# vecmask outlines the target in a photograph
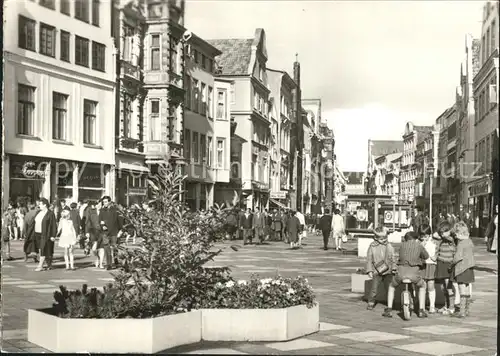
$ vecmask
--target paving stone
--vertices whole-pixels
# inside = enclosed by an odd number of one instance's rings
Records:
[[[389,340],[404,339],[409,338],[408,336],[376,331],[364,331],[366,332],[351,333],[336,335],[340,338],[344,338],[354,340],[361,342],[369,342],[384,341]]]
[[[457,344],[439,341],[434,341],[432,342],[428,342],[412,344],[400,346],[395,346],[395,348],[408,351],[417,352],[424,354],[437,356],[441,356],[463,354],[467,354],[471,352],[479,351],[483,350],[480,348],[472,347],[464,345]]]
[[[321,322],[320,323],[320,331],[340,330],[351,329],[351,327],[350,326],[338,325],[329,323]]]
[[[317,348],[324,347],[331,347],[335,345],[305,338],[300,339],[292,340],[292,341],[272,343],[266,344],[266,348],[267,347],[275,349],[282,351],[287,351],[300,350]]]
[[[231,349],[219,348],[216,348],[212,349],[202,349],[184,353],[183,354],[232,354],[246,354],[246,353],[239,351]]]
[[[437,335],[446,335],[462,333],[466,333],[475,331],[476,329],[455,327],[450,325],[430,325],[432,326],[425,325],[427,326],[411,327],[405,328],[403,329],[420,333],[427,333]]]

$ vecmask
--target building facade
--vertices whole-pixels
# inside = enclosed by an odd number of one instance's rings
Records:
[[[4,201],[25,198],[32,200],[42,197],[52,200],[57,197],[76,201],[80,199],[98,199],[105,195],[114,195],[113,178],[113,169],[115,162],[115,141],[106,139],[108,134],[115,132],[115,122],[107,118],[114,117],[115,51],[111,33],[111,7],[104,2],[95,1],[75,2],[53,0],[40,2],[22,1],[12,1],[4,6],[4,16],[10,20],[4,23],[4,31],[11,35],[4,38],[4,114],[5,134],[3,165],[3,183]]]
[[[283,206],[290,207],[291,204],[289,191],[290,185],[290,171],[291,163],[290,146],[292,123],[295,121],[292,107],[293,101],[293,91],[295,90],[296,84],[292,78],[286,72],[272,69],[268,69],[268,81],[271,92],[271,115],[272,119],[271,132],[271,152],[270,156],[272,161],[271,174],[271,190],[270,194],[272,208],[278,208]]]
[[[417,126],[410,122],[405,125],[405,130],[403,136],[403,151],[400,175],[400,197],[403,202],[408,203],[415,204],[415,191],[416,181],[418,174],[418,168],[416,160],[416,152],[419,136],[424,135],[432,130],[432,126]]]
[[[310,197],[309,206],[309,212],[314,213],[321,213],[323,205],[325,199],[322,181],[323,180],[322,171],[325,161],[322,157],[323,143],[324,137],[321,132],[321,125],[322,121],[321,110],[321,99],[302,99],[302,106],[307,114],[307,120],[311,128],[310,137],[310,167],[308,193]]]
[[[366,186],[366,194],[383,194],[385,182],[385,175],[388,163],[398,154],[403,153],[403,141],[393,140],[368,140],[368,165],[366,175],[367,179]]]
[[[346,180],[344,189],[343,194],[347,196],[348,195],[365,194],[365,179],[366,173],[362,172],[344,171],[343,174]]]
[[[481,35],[480,61],[481,65],[479,70],[473,81],[473,86],[475,107],[474,160],[477,170],[470,182],[468,187],[470,201],[475,207],[474,215],[478,218],[480,231],[484,231],[491,217],[494,206],[494,190],[493,183],[494,173],[498,168],[498,96],[499,68],[499,44],[498,40],[499,22],[499,2],[487,2],[484,8],[483,21]]]
[[[253,39],[232,39],[208,40],[210,44],[223,53],[216,58],[219,69],[218,77],[234,82],[234,101],[231,105],[231,115],[234,119],[235,127],[234,136],[240,137],[241,147],[239,174],[241,186],[239,196],[243,206],[250,208],[268,208],[269,196],[269,144],[271,136],[271,125],[269,107],[269,91],[266,67],[267,60],[266,39],[264,29],[257,29]]]
[[[465,58],[461,65],[460,81],[460,85],[457,90],[458,130],[457,150],[458,156],[458,162],[460,186],[460,209],[472,213],[474,209],[474,203],[469,196],[468,185],[471,180],[474,173],[474,154],[475,132],[475,107],[473,91],[473,79],[478,72],[480,67],[480,40],[474,38],[470,35],[466,35],[465,40]]]

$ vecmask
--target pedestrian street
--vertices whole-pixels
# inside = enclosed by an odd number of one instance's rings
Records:
[[[302,249],[292,250],[282,242],[268,242],[263,245],[242,245],[241,241],[228,241],[219,246],[225,249],[210,266],[230,266],[235,279],[246,279],[252,274],[257,274],[262,278],[271,277],[279,274],[286,277],[301,275],[307,278],[315,290],[320,306],[321,329],[319,333],[288,342],[272,343],[202,343],[167,351],[171,353],[265,354],[344,354],[399,355],[493,355],[496,349],[497,306],[497,261],[495,255],[487,253],[480,239],[475,239],[477,264],[476,281],[473,286],[473,302],[470,318],[460,319],[435,314],[424,319],[413,317],[411,321],[404,321],[398,317],[387,319],[382,317],[383,305],[379,305],[372,311],[367,310],[361,294],[350,293],[350,275],[364,265],[364,260],[353,254],[333,250],[323,251],[321,237],[310,233]],[[93,257],[84,257],[82,250],[76,252],[77,271],[66,271],[62,260],[56,260],[54,271],[34,272],[35,264],[21,259],[22,246],[20,242],[13,242],[13,255],[17,260],[5,262],[2,271],[3,327],[3,350],[14,352],[41,352],[46,351],[27,341],[27,309],[51,306],[53,291],[61,284],[74,288],[86,283],[90,286],[101,287],[112,278],[109,271],[92,268]],[[345,244],[347,250],[355,248],[353,242]],[[231,250],[230,245],[238,245],[238,251]],[[61,251],[56,251],[55,256],[61,256]]]

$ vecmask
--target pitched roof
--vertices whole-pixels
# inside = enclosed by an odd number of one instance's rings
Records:
[[[371,153],[373,157],[385,156],[386,155],[403,151],[403,141],[393,140],[372,140],[371,143],[373,144],[371,149]]]
[[[347,172],[342,172],[346,180],[346,184],[349,185],[358,185],[363,184],[363,178],[364,172],[360,172],[346,171]]]
[[[251,58],[253,39],[216,39],[214,40],[207,40],[208,43],[220,50],[223,53],[216,58],[216,62],[221,68],[221,75],[245,75],[249,74],[249,66]]]

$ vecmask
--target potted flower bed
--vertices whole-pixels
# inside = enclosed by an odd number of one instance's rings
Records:
[[[130,225],[135,226],[141,238],[140,249],[119,248],[119,266],[113,281],[101,291],[84,285],[81,290],[69,291],[62,285],[54,294],[55,303],[50,308],[28,311],[28,341],[54,352],[78,352],[119,353],[124,352],[153,353],[178,346],[206,340],[230,341],[235,340],[277,341],[291,339],[317,331],[319,327],[319,314],[312,290],[304,278],[260,280],[254,276],[248,281],[234,282],[228,268],[209,268],[205,265],[223,251],[214,249],[215,243],[225,237],[224,226],[227,210],[217,209],[205,215],[189,213],[177,198],[183,177],[164,167],[158,175],[151,179],[150,184],[157,197],[157,208],[153,214],[137,208],[126,211],[124,217]]]

